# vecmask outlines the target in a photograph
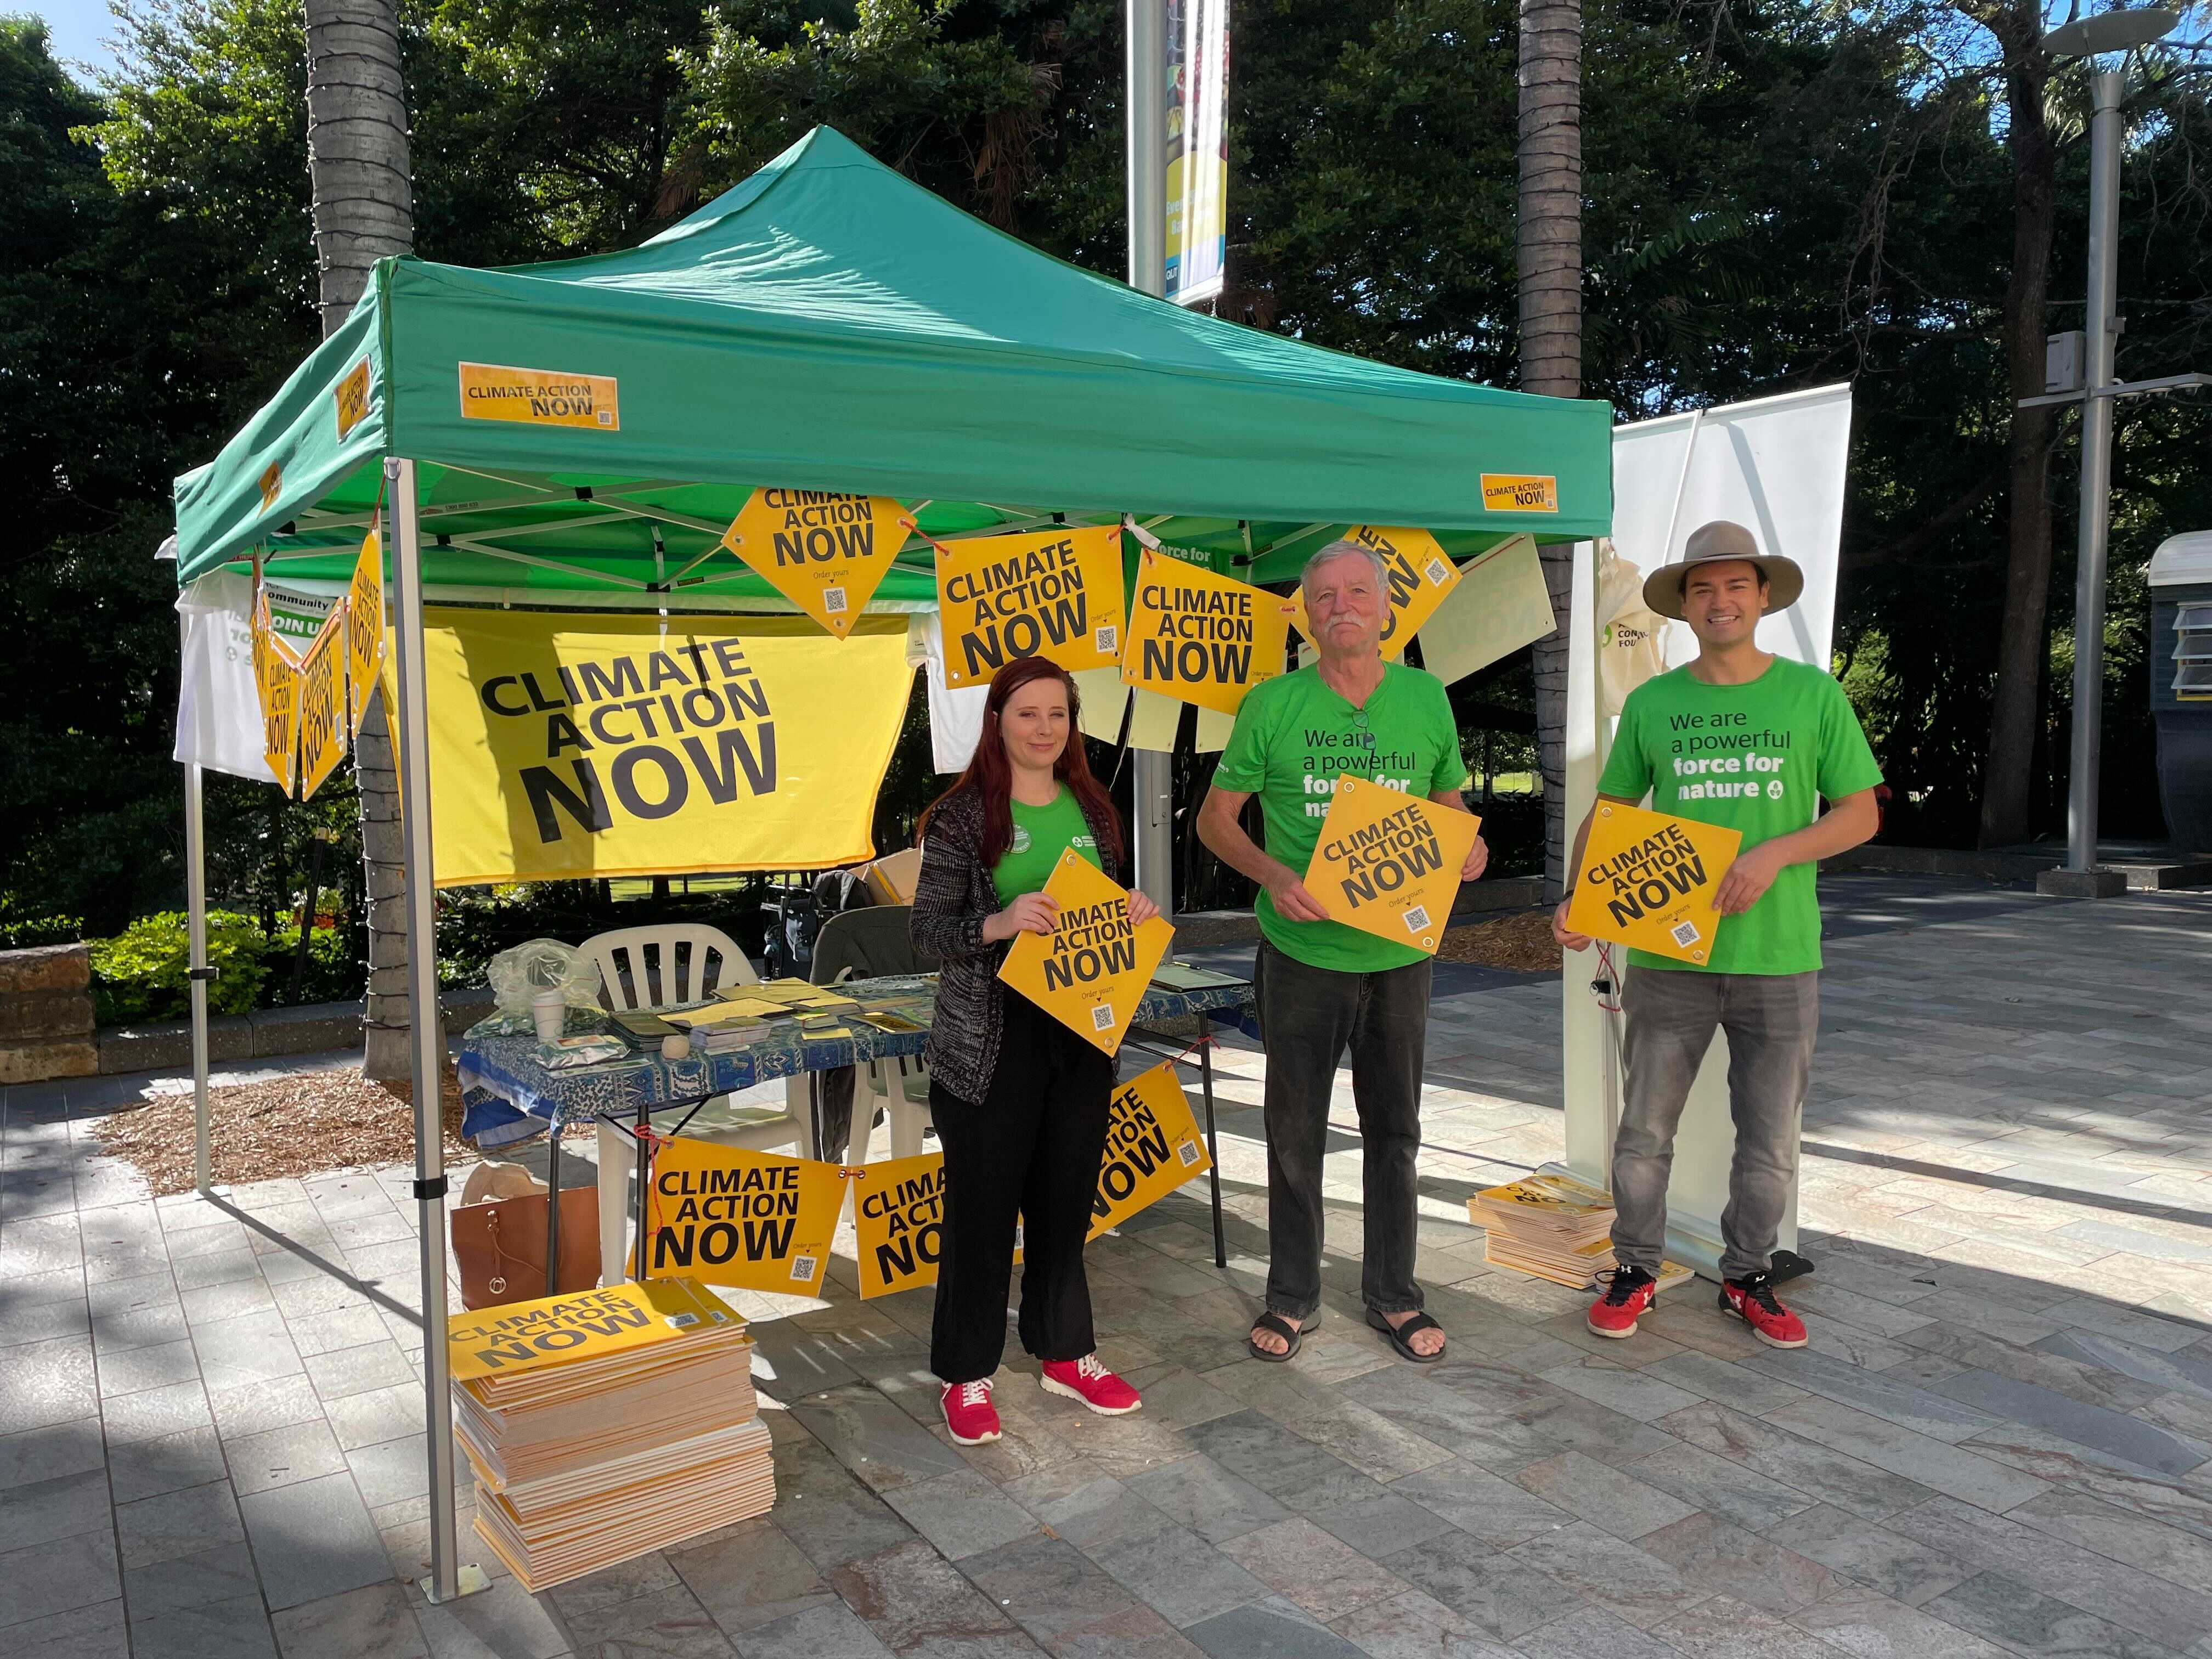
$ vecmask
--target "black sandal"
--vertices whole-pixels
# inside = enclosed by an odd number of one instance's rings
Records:
[[[1267,1330],[1283,1338],[1287,1345],[1285,1351],[1279,1353],[1263,1348],[1248,1336],[1248,1349],[1255,1358],[1267,1363],[1285,1363],[1297,1355],[1302,1344],[1303,1332],[1301,1327],[1293,1327],[1275,1313],[1269,1311],[1261,1314],[1254,1322],[1254,1328]]]
[[[1395,1328],[1382,1314],[1370,1308],[1366,1314],[1366,1322],[1372,1328],[1383,1334],[1401,1357],[1415,1364],[1435,1364],[1444,1357],[1445,1348],[1441,1346],[1434,1352],[1422,1353],[1411,1347],[1409,1340],[1412,1335],[1424,1329],[1443,1329],[1439,1323],[1424,1312],[1417,1312]]]

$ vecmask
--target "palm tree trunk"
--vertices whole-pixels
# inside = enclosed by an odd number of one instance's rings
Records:
[[[1579,396],[1582,376],[1582,301],[1580,87],[1583,23],[1580,0],[1520,0],[1517,225],[1521,389],[1542,395]],[[1565,718],[1569,645],[1564,624],[1534,646],[1535,710],[1545,803],[1547,896],[1556,899],[1563,886],[1565,841]],[[1541,547],[1540,556],[1555,618],[1570,615],[1573,546],[1565,543]]]
[[[2021,409],[2017,400],[2041,394],[2045,381],[2045,315],[2055,220],[2055,153],[2045,117],[2044,95],[2050,67],[2033,32],[2039,17],[2030,15],[2008,40],[2008,146],[2014,167],[2014,255],[2002,320],[2012,417],[2008,437],[2008,547],[1991,725],[1984,775],[1978,843],[1986,848],[2028,840],[2039,693],[2047,658],[2046,619],[2053,559],[2051,509],[2047,490],[2048,457],[2057,424],[2054,408]]]
[[[410,251],[413,228],[410,165],[395,0],[306,0],[307,142],[323,333],[326,337],[344,321],[362,293],[377,259]],[[368,712],[354,751],[364,870],[369,965],[363,1071],[372,1079],[397,1082],[410,1076],[403,860],[397,776],[383,698],[380,695]]]

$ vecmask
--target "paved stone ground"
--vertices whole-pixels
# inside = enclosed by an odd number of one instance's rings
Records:
[[[2093,906],[1942,882],[1851,877],[1826,884],[1834,937],[1804,1173],[1809,1351],[1769,1352],[1711,1311],[1705,1285],[1674,1292],[1628,1344],[1589,1339],[1578,1296],[1485,1267],[1464,1194],[1559,1153],[1556,992],[1550,983],[1459,969],[1443,975],[1430,1044],[1422,1269],[1453,1354],[1431,1369],[1397,1363],[1358,1318],[1359,1154],[1348,1133],[1332,1158],[1329,1286],[1322,1325],[1291,1366],[1253,1363],[1242,1346],[1264,1253],[1256,1054],[1224,1054],[1223,1146],[1232,1266],[1215,1271],[1198,1186],[1093,1248],[1093,1285],[1105,1356],[1146,1390],[1140,1415],[1101,1420],[1037,1391],[1026,1363],[1000,1374],[1004,1442],[963,1451],[944,1437],[925,1361],[929,1293],[859,1304],[848,1260],[826,1304],[751,1302],[781,1493],[773,1515],[532,1599],[512,1583],[440,1609],[408,1588],[425,1551],[414,1244],[404,1170],[344,1174],[237,1193],[234,1214],[191,1197],[152,1203],[91,1138],[116,1083],[10,1090],[0,1106],[0,1651],[13,1659],[659,1656],[672,1659],[831,1659],[844,1655],[1455,1656],[1456,1659],[1940,1659],[2067,1654],[2212,1659],[2212,896],[2142,895]]]

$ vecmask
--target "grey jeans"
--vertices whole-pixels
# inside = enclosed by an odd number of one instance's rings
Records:
[[[1270,1263],[1265,1302],[1268,1310],[1304,1322],[1319,1307],[1324,1219],[1322,1185],[1334,1070],[1348,1049],[1363,1153],[1364,1240],[1363,1297],[1367,1306],[1385,1314],[1419,1310],[1423,1298],[1414,1279],[1419,1110],[1432,966],[1428,960],[1391,970],[1356,973],[1316,968],[1295,960],[1263,941],[1258,947],[1254,982],[1267,1066],[1264,1116],[1267,1144]]]
[[[1624,1103],[1613,1152],[1613,1188],[1617,1216],[1611,1237],[1618,1261],[1656,1274],[1664,1255],[1668,1192],[1676,1129],[1688,1095],[1717,1029],[1728,1034],[1730,1111],[1735,1134],[1728,1202],[1722,1217],[1723,1278],[1736,1279],[1767,1270],[1794,1177],[1799,1115],[1808,1084],[1818,1026],[1818,973],[1765,975],[1643,969],[1627,974],[1624,993]]]

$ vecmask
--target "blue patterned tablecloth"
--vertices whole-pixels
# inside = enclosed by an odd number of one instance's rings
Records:
[[[465,1108],[463,1136],[486,1152],[609,1112],[633,1117],[641,1105],[653,1108],[745,1090],[763,1082],[880,1059],[919,1056],[927,1032],[887,1033],[854,1021],[847,1036],[807,1038],[787,1023],[779,1023],[744,1048],[672,1060],[647,1048],[626,1060],[563,1071],[551,1071],[537,1062],[535,1033],[507,1031],[496,1016],[465,1033],[456,1060]],[[1151,987],[1135,1012],[1142,1024],[1244,1007],[1252,999],[1250,986],[1240,983],[1182,991]],[[906,975],[847,983],[836,990],[863,1000],[926,998],[933,986],[922,976]]]

